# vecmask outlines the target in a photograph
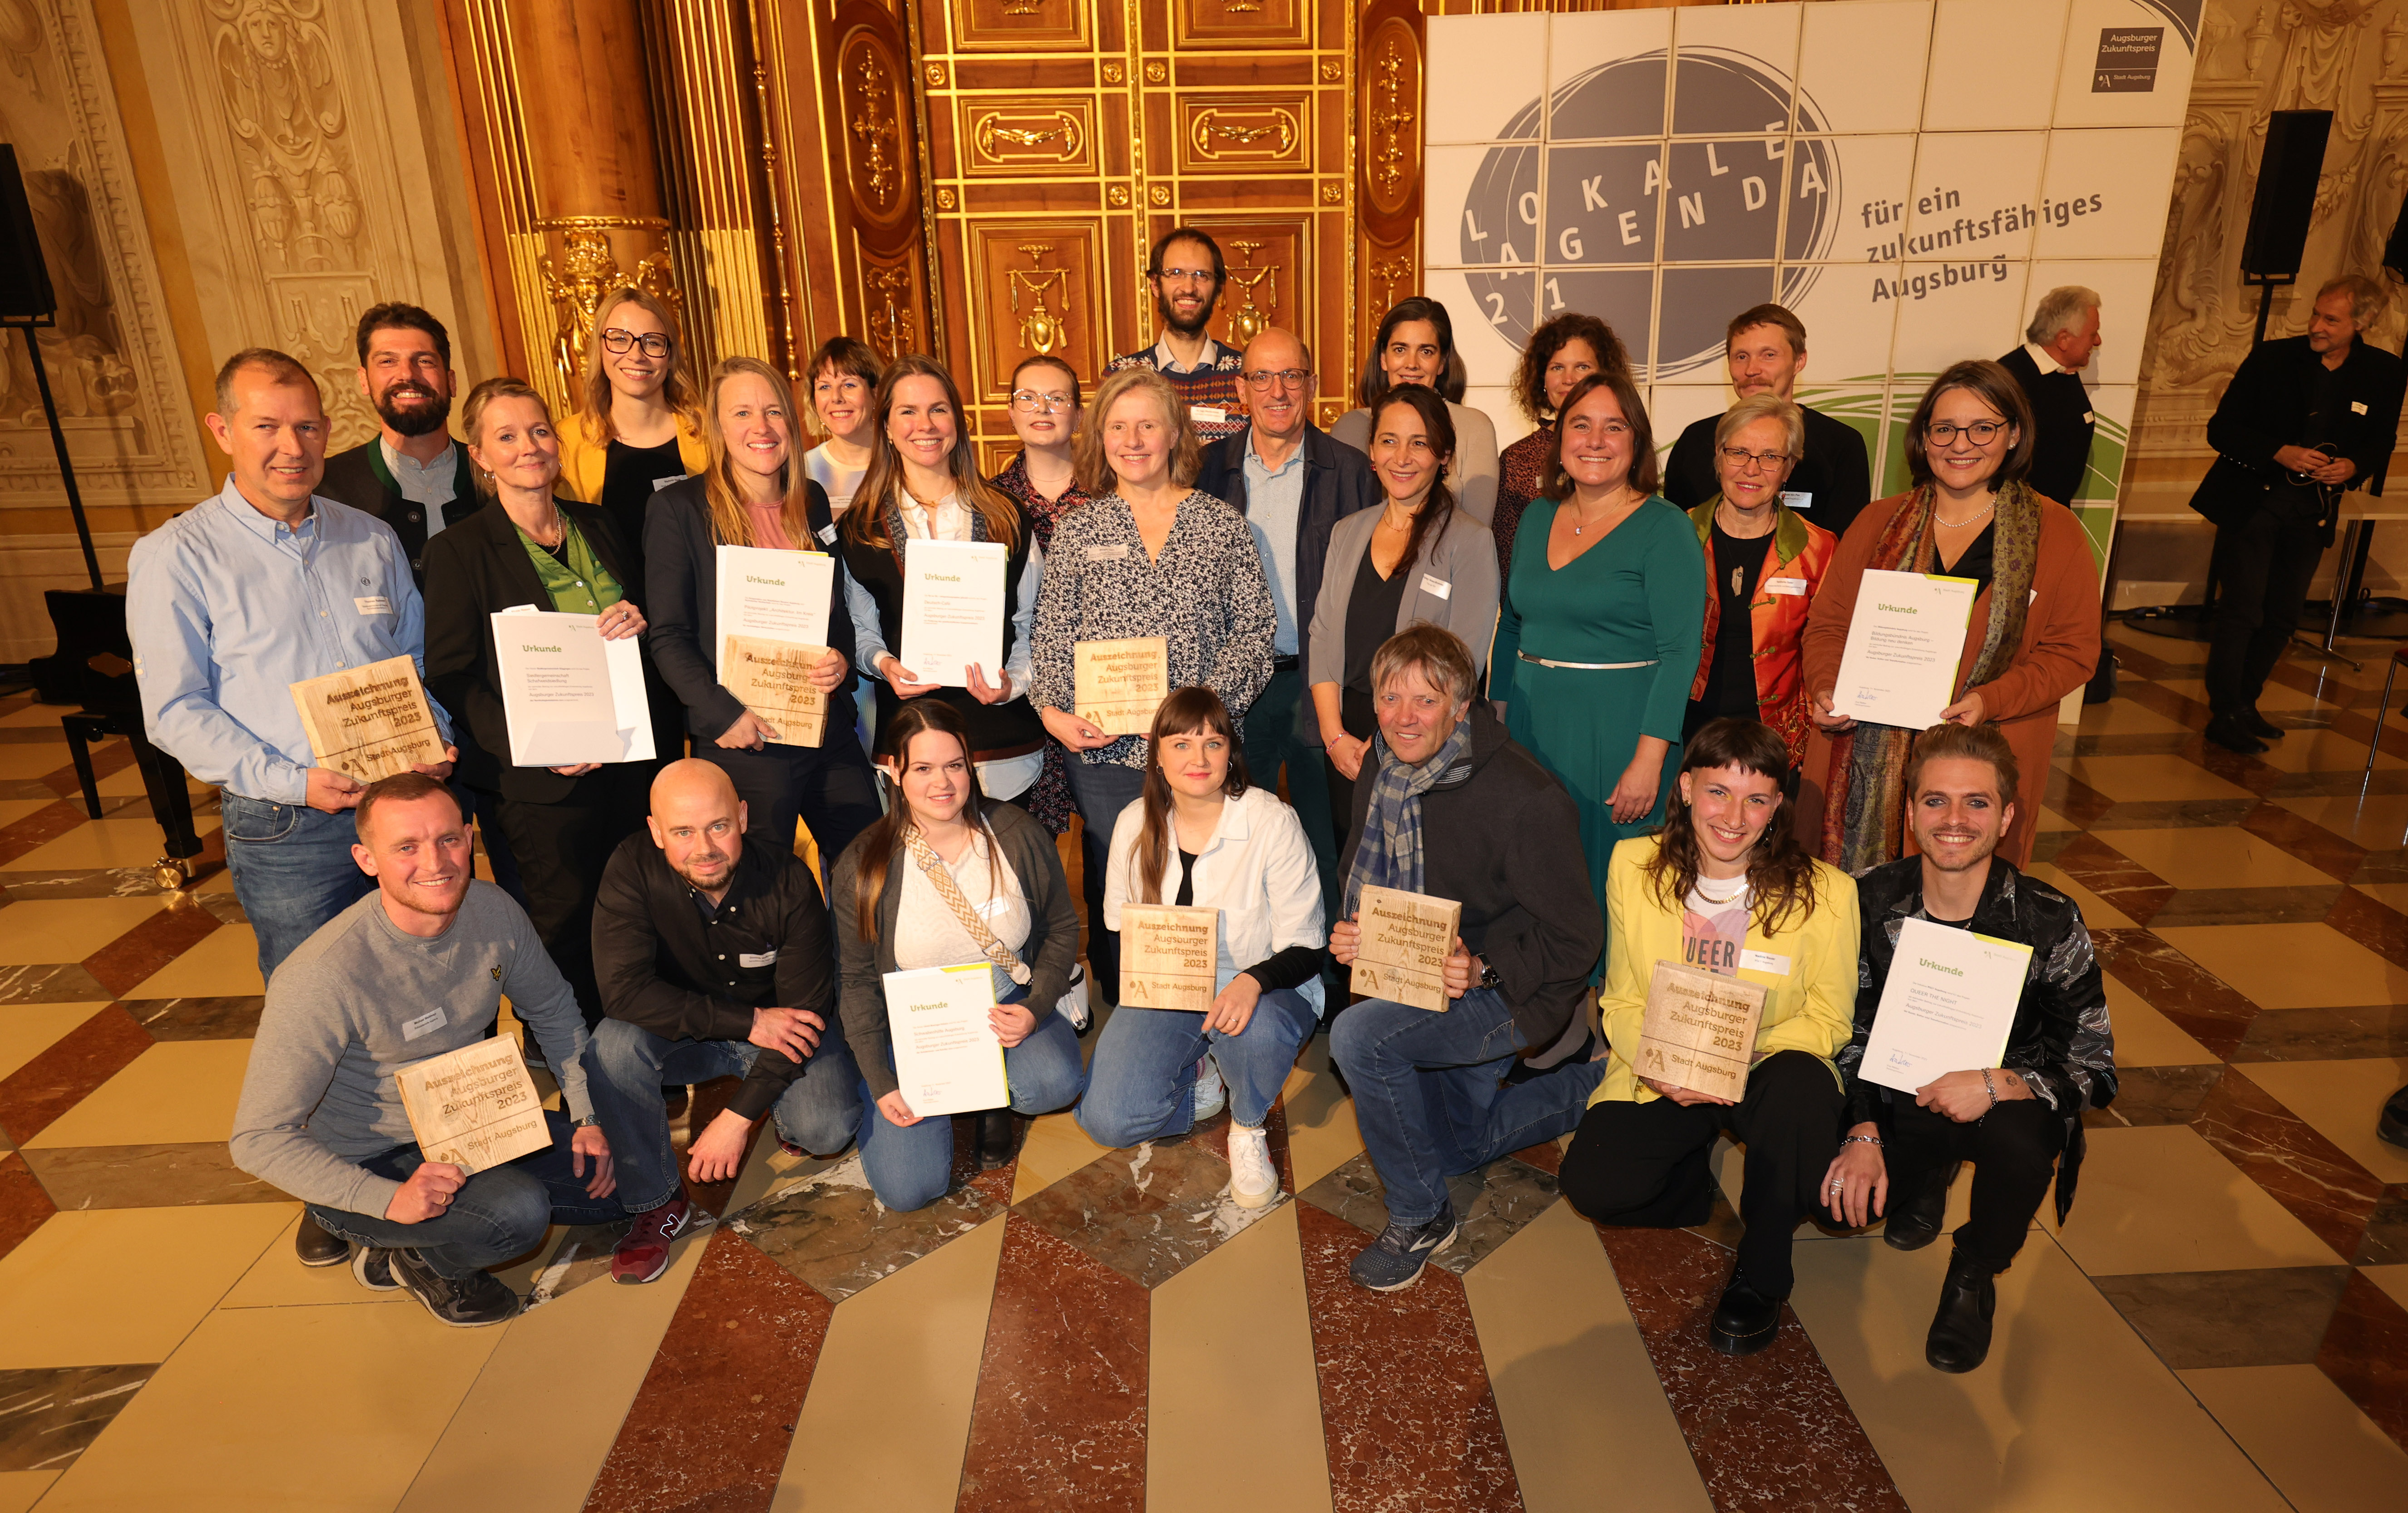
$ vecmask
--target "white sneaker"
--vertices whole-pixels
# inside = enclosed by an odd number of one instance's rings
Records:
[[[1226,1142],[1231,1168],[1231,1197],[1241,1207],[1252,1209],[1266,1206],[1280,1194],[1279,1177],[1268,1151],[1267,1135],[1263,1129],[1247,1129],[1232,1124]]]
[[[1194,1121],[1199,1124],[1216,1115],[1226,1106],[1226,1083],[1209,1053],[1199,1060],[1197,1078],[1194,1087]]]

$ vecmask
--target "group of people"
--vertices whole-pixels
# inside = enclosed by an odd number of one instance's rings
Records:
[[[1305,1038],[1326,1030],[1391,1219],[1353,1266],[1366,1288],[1406,1287],[1455,1231],[1445,1178],[1568,1133],[1564,1192],[1601,1224],[1695,1224],[1712,1203],[1709,1147],[1726,1130],[1746,1143],[1742,1248],[1709,1335],[1740,1354],[1770,1342],[1790,1286],[1789,1234],[1805,1216],[1928,1245],[1958,1161],[1979,1169],[1930,1339],[1933,1365],[1970,1370],[1986,1351],[1992,1294],[2054,1173],[2060,1212],[2072,1194],[2084,1112],[2115,1093],[2105,995],[2076,906],[2027,874],[2060,698],[2090,678],[2100,645],[2097,571],[2082,526],[2034,470],[2089,444],[2028,390],[2076,373],[2099,339],[2096,294],[2052,293],[2012,361],[1954,364],[1925,393],[1907,429],[1905,491],[1873,501],[1862,434],[1796,402],[1807,332],[1790,310],[1760,305],[1729,321],[1733,406],[1659,453],[1621,340],[1594,316],[1560,315],[1533,335],[1514,392],[1538,428],[1504,450],[1465,389],[1445,307],[1416,296],[1386,313],[1356,386],[1361,407],[1320,429],[1311,348],[1276,328],[1235,352],[1207,335],[1225,264],[1207,233],[1178,229],[1152,250],[1158,345],[1114,361],[1092,394],[1060,358],[1029,356],[1009,378],[1016,456],[983,477],[955,380],[939,362],[833,339],[809,360],[806,397],[753,357],[689,373],[672,313],[633,288],[600,303],[573,414],[510,377],[455,394],[447,334],[424,310],[383,304],[359,321],[360,378],[380,435],[331,459],[316,382],[287,355],[251,349],[225,361],[208,425],[234,464],[224,491],[136,544],[129,622],[150,738],[222,791],[226,854],[268,992],[233,1139],[236,1163],[308,1205],[296,1249],[465,1326],[509,1318],[518,1301],[491,1273],[557,1222],[631,1221],[613,1276],[650,1281],[695,1215],[683,1184],[733,1178],[762,1119],[798,1153],[856,1149],[880,1201],[908,1210],[945,1193],[954,1121],[916,1113],[896,1073],[882,975],[987,963],[1010,1103],[975,1119],[982,1160],[1008,1160],[1018,1116],[1067,1109],[1109,1146],[1177,1135],[1227,1108],[1232,1201],[1258,1207],[1280,1193],[1265,1122]],[[492,617],[520,607],[576,612],[640,645],[658,761],[513,766]],[[1901,921],[1952,924],[2034,948],[2005,1056],[1905,1095],[1863,1080],[1861,1058]],[[725,545],[831,554],[824,739],[800,745],[716,681],[715,549]],[[1832,696],[1863,572],[1943,572],[1979,583],[1953,702],[1928,732],[1852,722]],[[392,1074],[491,1034],[504,995],[562,1093],[551,1150],[475,1174],[421,1156]],[[315,764],[289,685],[403,654],[420,659],[447,759],[365,786]],[[1633,1059],[1653,962],[1696,964],[1767,990],[1755,1068],[1736,1103],[1641,1076]],[[1001,545],[1009,603],[1000,664],[940,687],[901,661],[905,560],[923,539]],[[1112,1011],[1084,1065],[1079,1037],[1119,988],[1122,909],[1136,903],[1218,909],[1215,992],[1205,1009]],[[1444,1013],[1348,993],[1367,885],[1460,904]],[[1170,691],[1144,735],[1113,735],[1077,713],[1077,645],[1161,636]],[[669,1131],[675,1089],[724,1076],[741,1086],[679,1157]],[[1084,896],[1074,899],[1057,843],[1077,819]],[[495,881],[472,881],[472,828]]]

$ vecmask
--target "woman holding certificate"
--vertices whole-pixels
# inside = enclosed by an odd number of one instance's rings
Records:
[[[953,1158],[953,1122],[934,1106],[959,1112],[943,1094],[982,1082],[1008,1082],[1010,1105],[981,1110],[981,1157],[989,1165],[1010,1159],[1014,1110],[1035,1116],[1076,1101],[1085,1081],[1076,1033],[1054,1007],[1068,986],[1078,951],[1079,921],[1053,837],[1020,809],[982,800],[974,779],[967,727],[955,707],[935,699],[906,702],[887,726],[881,758],[895,796],[888,814],[855,841],[836,864],[830,892],[845,1035],[862,1073],[866,1115],[857,1139],[864,1171],[882,1203],[905,1212],[924,1206],[946,1192]],[[988,963],[974,983],[982,1011],[962,1018],[958,1003],[897,1005],[888,975]],[[914,1033],[899,1051],[912,1063],[914,1090],[906,1092],[899,1078],[895,1014],[923,1008],[950,1017],[934,1034]]]
[[[1606,906],[1606,862],[1618,842],[1659,824],[1678,764],[1684,718],[1701,641],[1706,585],[1702,552],[1689,519],[1656,493],[1658,476],[1648,417],[1626,371],[1606,368],[1581,380],[1568,393],[1559,422],[1558,462],[1522,520],[1490,661],[1488,696],[1502,705],[1510,734],[1564,783],[1579,807],[1582,839],[1599,911]]]
[[[1760,721],[1727,719],[1707,723],[1685,749],[1676,798],[1660,835],[1622,840],[1610,858],[1608,970],[1598,1003],[1612,1058],[1561,1165],[1562,1192],[1577,1211],[1603,1225],[1684,1228],[1708,1220],[1715,1185],[1708,1162],[1713,1140],[1727,1130],[1746,1146],[1741,1208],[1745,1233],[1708,1336],[1714,1349],[1743,1356],[1770,1345],[1792,1281],[1791,1232],[1820,1206],[1825,1173],[1837,1149],[1842,1088],[1832,1060],[1853,1035],[1859,932],[1856,882],[1804,850],[1791,828],[1791,760],[1782,735]],[[1688,1029],[1700,991],[1739,1022],[1716,1024],[1703,1041]]]
[[[2023,772],[2014,821],[2001,852],[2019,865],[2031,857],[2062,698],[2093,677],[2100,650],[2099,577],[2089,537],[2071,510],[2033,492],[2026,482],[2034,446],[2030,409],[2017,380],[1993,361],[1966,361],[1951,366],[1933,382],[1914,411],[1904,448],[1914,489],[1866,507],[1843,536],[1807,621],[1802,651],[1815,732],[1805,759],[1800,817],[1809,845],[1851,874],[1897,858],[1911,843],[1903,815],[1903,771],[1914,736],[1930,723],[1997,724],[2014,750]],[[1976,586],[1959,651],[1953,635],[1932,655],[1955,653],[1951,702],[1896,725],[1858,721],[1839,709],[1842,673],[1862,677],[1844,660],[1854,619],[1879,611],[1864,603],[1867,571],[1946,576]]]
[[[627,553],[614,527],[600,507],[555,498],[562,450],[543,398],[520,378],[499,378],[480,382],[468,394],[462,416],[469,457],[498,501],[428,540],[425,686],[445,707],[468,721],[482,750],[505,756],[514,750],[494,616],[519,608],[594,616],[605,642],[635,638],[647,623],[626,589]],[[592,1023],[603,1015],[592,953],[591,921],[606,861],[618,843],[642,821],[652,762],[586,762],[556,766],[499,765],[500,821],[519,861],[530,921]],[[647,696],[656,683],[646,663]]]
[[[978,779],[985,797],[1019,801],[1031,794],[1044,765],[1045,732],[1028,700],[1030,627],[1035,616],[1042,565],[1028,521],[1017,506],[980,477],[955,388],[946,369],[926,356],[907,353],[887,367],[870,404],[876,435],[870,464],[839,531],[857,661],[878,682],[877,749],[886,749],[883,733],[908,701],[930,697],[953,707],[968,731]],[[911,583],[915,577],[968,578],[972,568],[955,564],[955,545],[982,543],[996,596],[970,608],[988,621],[981,660],[954,659],[960,674],[910,665],[905,658],[920,656],[921,629],[910,621],[915,603],[930,603]],[[1067,828],[1068,794],[1055,792],[1052,829]]]
[[[836,526],[828,498],[799,464],[790,389],[781,374],[756,358],[724,360],[711,376],[704,409],[708,465],[701,475],[664,487],[646,517],[647,550],[654,615],[649,640],[663,678],[681,700],[696,754],[724,770],[747,807],[752,842],[791,851],[798,821],[808,823],[824,871],[880,812],[871,768],[857,741],[848,652],[853,639],[838,571],[831,559],[802,599],[756,608],[749,600],[735,612],[719,602],[724,550],[822,553]],[[768,633],[789,619],[810,626],[794,657],[813,647],[820,654],[805,675],[822,706],[814,731],[803,710],[749,704],[722,680],[730,637],[782,638]]]
[[[1200,1011],[1125,1001],[1099,1035],[1087,1093],[1076,1116],[1093,1139],[1115,1148],[1183,1134],[1227,1104],[1231,1195],[1241,1207],[1263,1207],[1278,1196],[1278,1178],[1268,1146],[1264,1120],[1324,1006],[1321,946],[1326,936],[1316,860],[1295,812],[1272,792],[1249,785],[1235,724],[1220,699],[1207,688],[1181,688],[1162,702],[1154,716],[1142,796],[1119,815],[1112,835],[1104,912],[1110,929],[1125,931],[1125,910],[1139,905],[1215,911],[1210,985],[1196,984]],[[1145,970],[1137,948],[1125,946],[1134,974]]]
[[[1092,877],[1108,872],[1107,838],[1124,809],[1141,795],[1148,762],[1145,733],[1162,698],[1174,687],[1209,687],[1239,721],[1271,678],[1276,612],[1253,534],[1245,520],[1222,500],[1193,488],[1201,450],[1186,406],[1167,379],[1147,367],[1114,371],[1099,389],[1096,420],[1076,439],[1080,481],[1096,499],[1057,524],[1038,607],[1030,696],[1048,730],[1070,753],[1069,780],[1083,825],[1084,863]],[[1088,959],[1101,989],[1114,992],[1121,974],[1117,938],[1109,929],[1092,928]]]

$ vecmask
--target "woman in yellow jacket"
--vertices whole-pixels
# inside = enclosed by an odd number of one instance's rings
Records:
[[[603,508],[634,555],[632,592],[640,592],[644,514],[654,491],[708,469],[710,457],[703,435],[700,390],[688,369],[675,321],[664,304],[638,288],[622,287],[601,300],[585,345],[584,370],[573,397],[574,411],[560,428],[562,489],[578,499]]]
[[[1839,1149],[1842,1086],[1831,1059],[1853,1036],[1859,937],[1856,886],[1847,875],[1806,853],[1794,835],[1792,770],[1783,736],[1759,721],[1720,718],[1702,727],[1686,746],[1675,797],[1661,833],[1623,840],[1612,852],[1608,874],[1609,967],[1598,1003],[1612,1060],[1560,1167],[1561,1192],[1576,1210],[1601,1225],[1682,1227],[1705,1221],[1713,1197],[1708,1153],[1717,1135],[1727,1131],[1747,1147],[1741,1206],[1745,1231],[1731,1277],[1708,1329],[1709,1344],[1727,1354],[1747,1355],[1771,1343],[1791,1282],[1790,1238],[1798,1220],[1819,1209],[1823,1177]],[[1713,1080],[1691,1054],[1641,1038],[1650,985],[1658,962],[1761,989],[1762,1015],[1738,1099],[1686,1084]]]

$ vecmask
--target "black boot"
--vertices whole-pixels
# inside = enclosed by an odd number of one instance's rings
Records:
[[[2268,742],[2280,740],[2286,734],[2285,729],[2267,720],[2253,705],[2238,712],[2237,718],[2240,723],[2252,734]]]
[[[2386,1101],[2379,1117],[2377,1133],[2380,1138],[2396,1146],[2408,1148],[2408,1087],[2402,1087]]]
[[[1937,1370],[1954,1374],[1969,1373],[1983,1364],[1989,1349],[1996,1301],[1994,1273],[1988,1266],[1969,1260],[1960,1249],[1952,1255],[1933,1323],[1927,1340],[1927,1362]]]
[[[1709,1324],[1709,1344],[1718,1352],[1736,1357],[1756,1353],[1772,1343],[1775,1337],[1784,1299],[1766,1296],[1756,1291],[1736,1268]]]
[[[1938,1235],[1943,1219],[1948,1191],[1959,1167],[1952,1163],[1928,1175],[1917,1191],[1909,1192],[1895,1182],[1891,1188],[1884,1233],[1885,1242],[1892,1248],[1912,1252],[1928,1246]]]
[[[2267,750],[2267,746],[2238,714],[2221,713],[2213,717],[2202,733],[2206,740],[2228,750],[2242,754],[2255,754]]]
[[[984,1111],[979,1115],[979,1143],[981,1165],[985,1169],[999,1167],[1010,1163],[1013,1155],[1014,1135],[1013,1116],[1009,1108]]]

